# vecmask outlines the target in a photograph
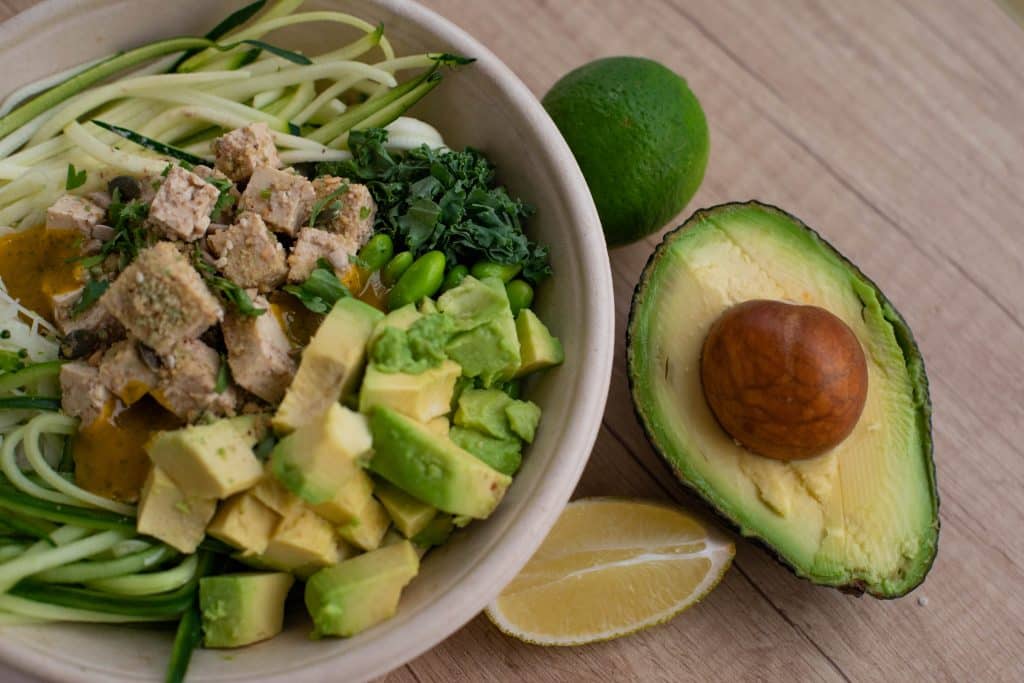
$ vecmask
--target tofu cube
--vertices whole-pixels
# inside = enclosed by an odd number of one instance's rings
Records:
[[[46,221],[47,229],[60,230],[78,230],[87,238],[91,238],[92,230],[104,220],[106,213],[104,209],[88,199],[71,195],[63,195],[47,210]]]
[[[349,255],[356,252],[345,236],[316,228],[307,227],[300,230],[296,241],[288,258],[288,281],[294,283],[300,283],[308,279],[320,258],[326,258],[337,271],[344,271],[349,267]]]
[[[333,176],[321,176],[312,181],[317,201],[325,200],[347,184],[348,189],[326,204],[319,213],[316,220],[316,227],[338,234],[346,238],[353,254],[372,237],[376,213],[376,204],[367,186],[357,183],[349,183],[346,179]]]
[[[111,411],[109,404],[111,397],[110,393],[100,380],[98,369],[84,362],[76,361],[63,364],[60,369],[59,378],[61,393],[62,410],[67,415],[79,418],[81,427],[87,427],[99,419],[108,417]]]
[[[200,497],[183,491],[160,467],[153,467],[143,487],[137,513],[137,532],[154,537],[182,552],[188,554],[195,552],[204,537],[207,524],[213,516],[216,508],[216,500]]]
[[[218,257],[217,266],[228,279],[244,288],[256,288],[261,292],[271,291],[283,282],[288,272],[285,250],[259,215],[251,212],[243,212],[233,225],[210,235],[207,241],[214,254]]]
[[[99,381],[127,405],[134,404],[157,385],[157,373],[144,362],[137,350],[137,343],[133,340],[123,340],[110,347],[104,354],[99,367]]]
[[[197,175],[178,166],[172,166],[156,194],[150,206],[148,221],[151,227],[168,239],[178,239],[186,241],[193,241],[203,236],[211,222],[210,215],[220,194],[217,188]]]
[[[143,251],[114,281],[99,302],[112,315],[134,336],[161,355],[167,355],[183,341],[196,338],[206,329],[220,320],[223,314],[221,306],[208,289],[199,274],[171,242],[161,242]]]
[[[261,166],[254,171],[240,201],[240,210],[253,212],[260,215],[271,230],[293,236],[307,217],[315,200],[315,192],[311,183],[300,175]]]
[[[275,169],[281,165],[272,134],[268,125],[262,121],[231,131],[213,142],[213,148],[216,158],[216,168],[233,181],[240,181],[249,178],[257,168],[264,167]]]
[[[224,339],[228,352],[228,361],[235,382],[253,394],[270,403],[276,404],[280,402],[298,367],[290,355],[291,345],[275,315],[268,314],[254,317],[229,312],[225,318],[222,328]],[[269,303],[262,297],[257,297],[253,304],[260,308],[269,309]]]
[[[107,343],[124,337],[125,332],[124,328],[117,319],[112,316],[102,303],[98,301],[88,308],[76,315],[74,309],[83,294],[83,287],[73,290],[52,295],[53,316],[57,327],[64,336],[68,335],[74,332],[87,330],[96,334],[101,341]]]
[[[262,503],[250,490],[232,497],[222,503],[206,530],[208,534],[241,551],[243,555],[249,556],[261,554],[265,551],[271,535],[283,517]]]
[[[188,340],[178,345],[170,355],[164,357],[164,366],[159,373],[157,385],[151,394],[159,403],[177,416],[190,422],[205,413],[218,416],[234,414],[238,398],[233,386],[217,392],[217,378],[222,360],[216,351],[199,340]]]
[[[266,424],[262,416],[248,415],[239,417],[223,419],[209,424],[192,426],[177,430],[157,432],[144,447],[155,466],[162,468],[179,487],[193,495],[205,498],[222,499],[245,490],[256,484],[263,477],[263,467],[253,452],[253,447],[266,432]]]
[[[338,528],[338,532],[345,541],[364,551],[370,551],[380,547],[383,538],[391,523],[391,519],[383,505],[374,498],[370,497],[356,516],[354,520],[345,525]]]

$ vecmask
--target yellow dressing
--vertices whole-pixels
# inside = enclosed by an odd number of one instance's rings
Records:
[[[50,320],[53,316],[52,296],[74,290],[82,285],[83,271],[80,265],[68,262],[80,255],[81,234],[74,230],[49,230],[43,225],[0,237],[0,274],[9,294],[24,306]]]

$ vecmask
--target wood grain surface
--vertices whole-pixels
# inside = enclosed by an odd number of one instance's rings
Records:
[[[906,599],[886,602],[848,596],[798,580],[761,549],[738,538],[736,565],[709,599],[667,624],[618,641],[572,649],[542,649],[505,638],[481,615],[438,647],[386,677],[388,683],[480,681],[681,681],[685,680],[1024,681],[1024,262],[1024,29],[991,0],[504,0],[425,0],[485,43],[540,96],[567,70],[600,56],[629,53],[657,59],[685,76],[703,104],[711,129],[712,151],[704,185],[687,210],[752,197],[785,207],[823,234],[880,285],[913,327],[927,363],[935,412],[934,434],[941,498],[942,529],[938,559],[925,584]],[[693,503],[647,444],[632,412],[625,376],[622,332],[636,279],[659,236],[612,253],[618,323],[617,358],[604,426],[577,494],[639,496]],[[31,0],[0,0],[0,19],[33,4]]]

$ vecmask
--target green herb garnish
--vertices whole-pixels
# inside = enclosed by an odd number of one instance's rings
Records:
[[[93,306],[108,288],[110,284],[107,280],[89,280],[86,283],[79,298],[72,308],[71,313],[73,319]]]
[[[328,312],[339,299],[352,296],[350,291],[341,282],[335,274],[332,265],[325,259],[321,258],[307,280],[300,285],[288,285],[283,289],[297,298],[310,310],[316,313],[324,314]]]
[[[347,193],[349,189],[348,183],[343,183],[340,187],[315,203],[312,208],[308,225],[313,228],[320,214],[329,204],[336,214],[340,210],[341,206],[340,201],[335,202],[340,196]],[[332,202],[337,204],[336,209]]]
[[[87,180],[87,171],[84,169],[78,172],[73,164],[68,164],[67,173],[65,186],[66,190],[70,191],[78,188],[84,185]]]
[[[227,360],[222,355],[221,357],[214,388],[215,393],[220,394],[224,392],[228,387],[231,381],[231,375],[229,366]]]
[[[230,280],[218,274],[215,268],[203,259],[200,247],[196,244],[193,253],[192,263],[210,289],[219,294],[225,300],[236,308],[240,314],[250,317],[257,317],[265,313],[267,309],[257,308],[243,288]]]
[[[223,212],[227,211],[235,204],[236,199],[231,192],[235,185],[228,179],[211,176],[205,180],[218,189],[219,195],[211,212],[210,216],[212,221],[219,222]]]

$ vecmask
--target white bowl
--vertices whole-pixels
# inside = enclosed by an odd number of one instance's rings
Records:
[[[310,641],[308,618],[293,614],[282,636],[239,651],[197,651],[190,670],[189,681],[358,681],[381,675],[424,652],[472,619],[510,581],[540,544],[575,487],[596,438],[607,394],[614,350],[613,297],[610,269],[599,220],[583,178],[565,142],[534,96],[494,55],[459,28],[416,4],[394,0],[357,2],[308,2],[306,7],[341,9],[373,21],[384,21],[386,33],[401,53],[443,50],[476,57],[476,64],[447,75],[445,82],[424,100],[416,114],[438,127],[451,147],[476,146],[497,163],[500,181],[539,209],[528,227],[533,236],[550,244],[555,277],[541,288],[536,307],[564,343],[567,357],[564,366],[546,374],[531,389],[530,397],[544,408],[541,428],[508,495],[492,517],[459,533],[448,545],[426,556],[420,576],[405,590],[397,617],[352,639]],[[200,35],[241,2],[202,0],[48,0],[0,26],[0,94],[80,62],[156,39],[181,35]],[[80,625],[4,628],[0,634],[0,659],[45,680],[104,683],[162,679],[172,634],[145,628]],[[347,41],[352,32],[318,25],[316,29],[291,29],[274,41],[312,54]]]

